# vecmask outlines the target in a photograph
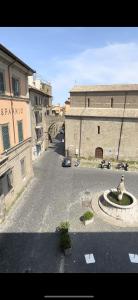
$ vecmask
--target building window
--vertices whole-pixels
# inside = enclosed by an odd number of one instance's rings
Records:
[[[98,126],[98,134],[100,134],[100,126]]]
[[[47,110],[47,115],[49,115],[49,110]]]
[[[43,135],[43,128],[37,128],[36,131],[36,139],[37,141],[41,140],[41,138]]]
[[[7,177],[8,191],[10,191],[13,187],[13,174],[11,169],[8,173],[7,171]]]
[[[43,104],[42,103],[42,99],[43,98],[39,97],[39,105]]]
[[[113,98],[111,98],[111,108],[113,108]]]
[[[37,96],[34,96],[35,104],[36,105],[38,105],[38,101]]]
[[[88,107],[90,107],[90,99],[88,97]]]
[[[4,87],[4,79],[3,72],[0,71],[0,94],[3,94],[5,90]]]
[[[23,130],[22,121],[17,121],[18,127],[18,136],[19,142],[22,142],[23,140]]]
[[[23,160],[22,158],[20,162],[21,164],[21,174],[22,178],[24,178],[26,173],[25,166],[25,158],[23,158]]]
[[[20,92],[19,91],[19,80],[13,77],[12,78],[12,85],[13,95],[15,96],[19,96]]]
[[[39,123],[39,112],[37,110],[35,113],[36,125]]]
[[[39,113],[39,122],[42,122],[42,113]]]
[[[10,143],[9,134],[9,130],[8,125],[2,125],[2,131],[3,145],[4,150],[6,150],[10,148]]]
[[[2,180],[3,176],[1,176],[0,179],[0,197],[3,193],[3,189]]]

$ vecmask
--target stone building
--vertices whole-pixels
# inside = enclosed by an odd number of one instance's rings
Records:
[[[29,98],[28,81],[28,76],[31,76],[35,71],[33,70],[21,60],[2,45],[0,43],[0,200],[0,216],[2,213],[2,207],[8,209],[14,200],[33,175],[31,151],[31,133],[30,110]]]
[[[65,101],[65,108],[64,106],[65,115],[70,109],[70,98],[67,98],[69,99]]]
[[[65,152],[71,155],[77,154],[81,157],[105,158],[110,159],[112,158],[122,160],[122,159],[131,160],[138,160],[138,84],[131,84],[119,85],[114,85],[81,86],[75,86],[71,89],[70,94],[71,108],[65,115]]]
[[[30,78],[29,80],[30,84],[29,89],[30,98],[31,112],[31,122],[32,142],[32,159],[34,160],[40,156],[48,147],[49,143],[49,131],[48,133],[49,125],[49,118],[52,114],[52,87],[38,80],[34,80],[31,82]]]
[[[59,104],[54,104],[56,105],[52,105],[52,115],[57,116],[63,116],[64,114],[64,107]]]

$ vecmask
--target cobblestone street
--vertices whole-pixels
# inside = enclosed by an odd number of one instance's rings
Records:
[[[25,272],[28,268],[32,272],[60,273],[81,272],[138,272],[138,264],[131,263],[129,257],[129,253],[138,254],[138,228],[122,228],[108,223],[102,220],[99,216],[95,215],[93,223],[85,227],[80,220],[81,215],[89,208],[82,205],[82,192],[89,191],[94,194],[109,188],[116,187],[119,183],[122,172],[120,171],[95,169],[75,167],[69,168],[61,168],[64,150],[64,144],[59,140],[55,140],[51,146],[34,165],[34,178],[22,195],[16,202],[9,213],[4,223],[0,225],[0,272]],[[60,222],[68,220],[70,223],[70,233],[72,241],[72,255],[69,257],[64,257],[59,248],[59,236],[56,229]],[[134,172],[125,172],[125,182],[127,189],[138,198],[138,192],[137,186],[138,178],[138,173]],[[85,254],[93,254],[95,258],[95,263],[91,264],[87,264],[85,258]]]

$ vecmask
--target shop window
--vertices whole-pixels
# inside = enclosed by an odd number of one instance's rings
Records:
[[[13,173],[11,169],[7,174],[7,178],[8,190],[9,192],[13,187]]]

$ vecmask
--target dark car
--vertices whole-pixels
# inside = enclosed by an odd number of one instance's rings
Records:
[[[62,166],[65,167],[71,167],[71,158],[70,157],[66,157],[63,159]]]

